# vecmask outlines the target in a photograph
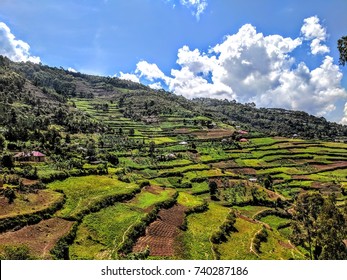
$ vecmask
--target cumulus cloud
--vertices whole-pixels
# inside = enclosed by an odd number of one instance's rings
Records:
[[[208,5],[207,0],[180,0],[180,1],[182,5],[193,9],[193,11],[192,13],[196,18],[198,20],[200,19],[200,15],[204,12]]]
[[[120,72],[119,78],[124,80],[128,80],[134,82],[140,83],[140,81],[138,77],[134,74]]]
[[[158,90],[163,88],[160,82],[155,82],[157,83],[149,84],[148,86],[153,89]]]
[[[78,71],[71,67],[70,66],[67,70],[70,72],[75,73],[79,72]]]
[[[155,83],[159,81],[175,94],[182,95],[188,98],[201,97],[208,97],[222,99],[236,100],[243,103],[250,102],[255,102],[258,107],[278,107],[297,110],[302,110],[315,115],[323,116],[336,114],[340,119],[343,112],[335,112],[337,105],[347,101],[347,91],[341,86],[342,74],[339,68],[334,62],[332,56],[326,55],[316,67],[310,67],[303,61],[297,61],[292,52],[307,41],[312,46],[312,54],[325,53],[330,50],[324,50],[322,43],[326,38],[326,30],[320,26],[318,17],[305,19],[301,33],[305,36],[296,38],[284,37],[280,35],[265,35],[257,31],[255,27],[250,24],[245,24],[234,34],[226,36],[221,43],[210,48],[206,54],[198,49],[191,50],[188,46],[184,46],[178,50],[177,59],[177,68],[171,70],[170,75],[165,75],[157,65],[142,61],[138,63],[135,73],[140,78]],[[320,49],[312,43],[315,39],[319,40]]]
[[[326,29],[320,24],[320,19],[316,16],[312,16],[314,17],[307,18],[304,20],[304,24],[301,29],[301,33],[302,33],[305,40],[307,40],[312,41],[310,45],[312,54],[316,55],[317,54],[324,54],[329,52],[330,51],[328,47],[325,45],[321,43],[325,41],[326,41],[327,35]]]
[[[165,79],[165,75],[159,68],[156,64],[152,64],[145,61],[139,61],[141,62],[137,63],[137,67],[135,71],[135,73],[139,75],[140,78],[143,77],[150,81],[154,81],[154,79]]]
[[[0,54],[5,56],[16,62],[23,61],[23,62],[30,61],[34,63],[40,63],[40,58],[35,56],[31,56],[29,52],[30,48],[29,44],[21,40],[17,40],[15,36],[11,32],[10,28],[4,23],[0,21]]]

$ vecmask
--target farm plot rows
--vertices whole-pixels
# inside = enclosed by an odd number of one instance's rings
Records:
[[[290,218],[284,218],[271,214],[258,219],[258,214],[265,210],[289,210],[294,199],[301,192],[316,191],[326,195],[334,193],[341,205],[347,200],[347,144],[280,138],[254,138],[252,133],[240,135],[234,128],[218,123],[211,127],[201,124],[212,120],[204,117],[195,117],[188,121],[178,115],[162,115],[156,120],[135,121],[123,116],[121,105],[107,101],[79,100],[75,99],[76,106],[97,119],[106,123],[113,129],[112,133],[104,135],[88,135],[99,145],[97,149],[111,151],[119,158],[119,165],[108,168],[108,175],[73,177],[48,184],[48,191],[59,191],[65,194],[65,205],[55,213],[55,219],[77,221],[76,232],[67,249],[67,259],[115,259],[133,257],[149,248],[149,258],[162,259],[303,259],[308,257],[304,249],[295,247],[289,240],[291,235]],[[227,233],[226,239],[217,244],[210,239],[222,226],[231,210],[236,212],[235,230]],[[255,237],[264,227],[267,232],[267,239],[256,248],[254,244]],[[47,257],[47,249],[36,252],[37,256]],[[210,187],[214,183],[216,187],[214,196],[210,196]],[[172,201],[167,210],[161,205],[167,201]],[[75,141],[88,141],[73,134]],[[247,142],[239,142],[240,137],[247,138]],[[11,209],[8,213],[16,213],[16,209]],[[92,162],[87,168],[95,168]],[[29,242],[22,236],[24,244]],[[57,235],[64,236],[65,232]]]

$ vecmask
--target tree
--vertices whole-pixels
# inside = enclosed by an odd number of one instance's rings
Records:
[[[217,200],[217,196],[216,196],[218,192],[218,186],[216,182],[215,181],[211,181],[210,180],[209,185],[210,196],[212,200]]]
[[[107,153],[107,161],[113,165],[115,166],[119,164],[119,160],[117,156],[113,154],[109,153],[108,155]]]
[[[331,259],[347,260],[347,250],[343,241],[347,236],[347,221],[344,216],[342,212],[337,208],[336,204],[336,200],[333,195],[324,201],[321,213],[318,219],[318,235],[321,254],[317,257],[324,260]]]
[[[346,248],[343,242],[347,235],[347,224],[346,219],[342,212],[337,208],[334,196],[324,199],[319,193],[304,193],[299,196],[294,207],[293,224],[293,233],[291,237],[293,243],[301,246],[308,250],[311,259],[347,259],[347,253]]]
[[[15,198],[16,198],[16,195],[13,189],[9,188],[6,188],[4,191],[4,196],[8,199],[8,203],[11,204],[13,203]]]
[[[273,190],[273,180],[271,176],[269,175],[267,175],[263,182],[263,184],[266,189]]]
[[[6,154],[2,156],[1,162],[2,166],[7,168],[12,169],[14,167],[14,163],[13,158],[11,154]]]
[[[0,135],[0,151],[3,151],[4,150],[6,145],[6,141],[5,137],[1,134]]]
[[[310,259],[314,259],[314,252],[317,242],[317,219],[323,205],[324,201],[323,197],[317,193],[312,194],[304,193],[299,195],[295,205],[294,205],[293,226],[293,233],[291,237],[293,244],[300,245],[309,251]]]
[[[346,66],[345,65],[347,61],[347,36],[342,36],[338,41],[338,49],[340,54],[339,61],[340,65]]]
[[[151,157],[153,157],[155,150],[155,142],[153,141],[152,140],[149,144],[149,152]]]
[[[134,128],[130,128],[129,131],[129,136],[134,136],[135,132]]]

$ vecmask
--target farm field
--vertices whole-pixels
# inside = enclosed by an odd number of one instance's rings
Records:
[[[347,144],[305,139],[277,137],[260,137],[257,133],[241,131],[233,126],[201,116],[190,119],[173,113],[146,119],[133,120],[124,116],[124,108],[116,100],[70,99],[78,109],[110,127],[107,133],[71,134],[70,144],[76,151],[83,142],[87,148],[79,148],[87,159],[76,158],[84,164],[76,164],[63,172],[62,167],[51,160],[44,163],[32,163],[37,169],[38,181],[48,182],[40,189],[30,188],[30,192],[21,190],[17,184],[3,186],[14,190],[15,196],[11,204],[4,196],[0,198],[0,256],[6,256],[8,250],[26,249],[31,257],[45,259],[210,259],[310,259],[308,250],[293,243],[291,239],[294,203],[301,193],[318,193],[325,197],[333,194],[341,210],[347,200]],[[225,225],[231,212],[236,217],[232,226]],[[266,238],[259,243],[256,237],[265,230]],[[87,151],[93,148],[103,156]],[[21,171],[24,167],[17,163],[16,168]],[[49,237],[44,243],[39,241]],[[92,161],[87,157],[96,157]]]

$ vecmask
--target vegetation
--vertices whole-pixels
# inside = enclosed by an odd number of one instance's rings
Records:
[[[338,48],[340,55],[339,59],[339,63],[344,66],[347,61],[347,36],[342,36],[338,41]]]
[[[276,109],[255,108],[254,104],[240,104],[233,101],[202,98],[191,100],[160,90],[154,90],[139,84],[114,78],[87,75],[30,63],[15,63],[0,56],[0,248],[1,258],[96,259],[280,259],[346,259],[347,143],[347,127],[299,112]],[[23,233],[34,230],[38,239],[45,235],[51,237],[49,250],[38,240],[33,240]],[[141,250],[136,250],[139,240],[145,243]],[[16,234],[13,243],[8,234]],[[19,243],[29,245],[16,248]]]

